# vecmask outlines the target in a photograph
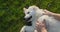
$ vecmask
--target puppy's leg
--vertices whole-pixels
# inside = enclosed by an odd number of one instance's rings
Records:
[[[21,32],[25,32],[25,27],[27,26],[23,26],[21,30],[19,31]]]

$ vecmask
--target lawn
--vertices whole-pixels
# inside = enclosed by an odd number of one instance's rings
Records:
[[[46,9],[52,12],[56,13],[60,13],[60,0],[0,0],[0,32],[19,32],[22,26],[25,25],[24,19],[23,21],[24,15],[23,8],[26,7],[28,8],[29,6],[34,5],[35,5],[42,9]]]

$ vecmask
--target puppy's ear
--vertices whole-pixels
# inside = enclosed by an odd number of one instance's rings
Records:
[[[26,14],[26,10],[28,9],[24,8],[23,9],[25,14]]]
[[[33,6],[33,10],[35,11],[40,8],[36,6]]]
[[[26,11],[26,8],[23,8],[24,11]]]

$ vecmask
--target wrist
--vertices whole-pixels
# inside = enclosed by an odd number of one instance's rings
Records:
[[[57,14],[53,13],[51,15],[53,16]]]
[[[48,15],[53,16],[56,14],[51,12],[51,13]]]
[[[41,31],[42,32],[47,32],[47,29],[46,28],[42,28]]]

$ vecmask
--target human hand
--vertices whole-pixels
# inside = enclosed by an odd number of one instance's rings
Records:
[[[41,22],[42,21],[37,21],[36,24],[36,30],[39,32],[47,32],[46,28],[46,24],[45,21]]]
[[[49,11],[45,9],[44,10],[45,13],[43,14],[46,15],[52,16],[54,13]]]

